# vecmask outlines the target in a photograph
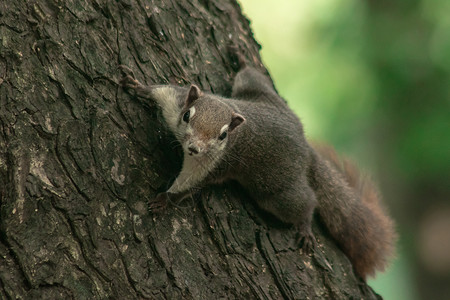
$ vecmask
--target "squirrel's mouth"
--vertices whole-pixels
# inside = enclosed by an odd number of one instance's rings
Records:
[[[184,151],[190,156],[203,156],[206,150],[206,148],[204,144],[199,142],[194,142],[190,141],[184,145]]]

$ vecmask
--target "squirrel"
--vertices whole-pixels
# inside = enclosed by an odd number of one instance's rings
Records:
[[[124,75],[120,82],[121,86],[139,97],[155,101],[161,109],[164,120],[183,148],[184,159],[180,173],[167,191],[159,194],[148,205],[153,212],[161,211],[167,206],[168,200],[178,201],[190,195],[192,189],[233,179],[243,186],[260,208],[272,214],[283,222],[294,224],[297,230],[297,242],[302,249],[309,252],[315,247],[316,242],[311,229],[313,214],[316,211],[330,234],[352,263],[356,273],[364,279],[384,269],[393,253],[396,235],[392,221],[381,207],[376,189],[370,181],[360,176],[357,169],[348,161],[341,161],[332,148],[321,146],[311,146],[305,138],[302,125],[299,119],[275,90],[269,77],[246,65],[242,55],[238,56],[240,69],[234,80],[231,99],[203,92],[195,84],[185,87],[170,85],[142,85],[128,67],[121,65],[120,68]]]

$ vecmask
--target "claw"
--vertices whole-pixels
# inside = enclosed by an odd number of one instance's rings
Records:
[[[298,232],[297,234],[296,241],[298,246],[302,249],[304,253],[308,254],[308,255],[313,253],[317,243],[313,234],[310,229],[301,228]]]
[[[140,82],[135,79],[131,76],[129,75],[125,75],[120,81],[121,86],[125,87],[123,88],[127,88],[136,89],[139,85],[140,87]]]
[[[124,65],[119,65],[119,69],[120,69],[123,75],[119,82],[122,87],[132,89],[137,89],[141,84],[136,78],[133,71],[128,67]]]
[[[234,45],[228,45],[227,48],[229,55],[231,59],[237,70],[240,70],[246,67],[246,62],[245,57],[240,50],[238,46]]]
[[[132,77],[134,79],[135,77],[134,72],[128,67],[124,65],[119,65],[119,69],[121,70],[124,75],[124,76],[128,76],[128,75]]]
[[[164,210],[167,206],[168,201],[168,197],[167,193],[159,193],[156,197],[156,198],[150,201],[149,202],[148,206],[150,211],[153,213],[158,213]]]

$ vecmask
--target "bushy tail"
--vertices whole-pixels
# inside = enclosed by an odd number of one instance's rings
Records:
[[[362,277],[373,276],[377,270],[383,272],[394,252],[396,237],[393,222],[386,213],[381,205],[377,190],[370,179],[362,176],[356,167],[349,161],[345,159],[340,159],[333,149],[327,146],[313,146],[317,152],[313,156],[313,161],[309,176],[311,186],[315,191],[319,203],[318,208],[320,217],[333,237],[351,261],[356,272]]]

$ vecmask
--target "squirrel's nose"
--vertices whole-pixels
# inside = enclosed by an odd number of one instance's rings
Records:
[[[197,146],[191,145],[188,147],[189,153],[190,155],[197,154],[198,154],[200,149]]]

